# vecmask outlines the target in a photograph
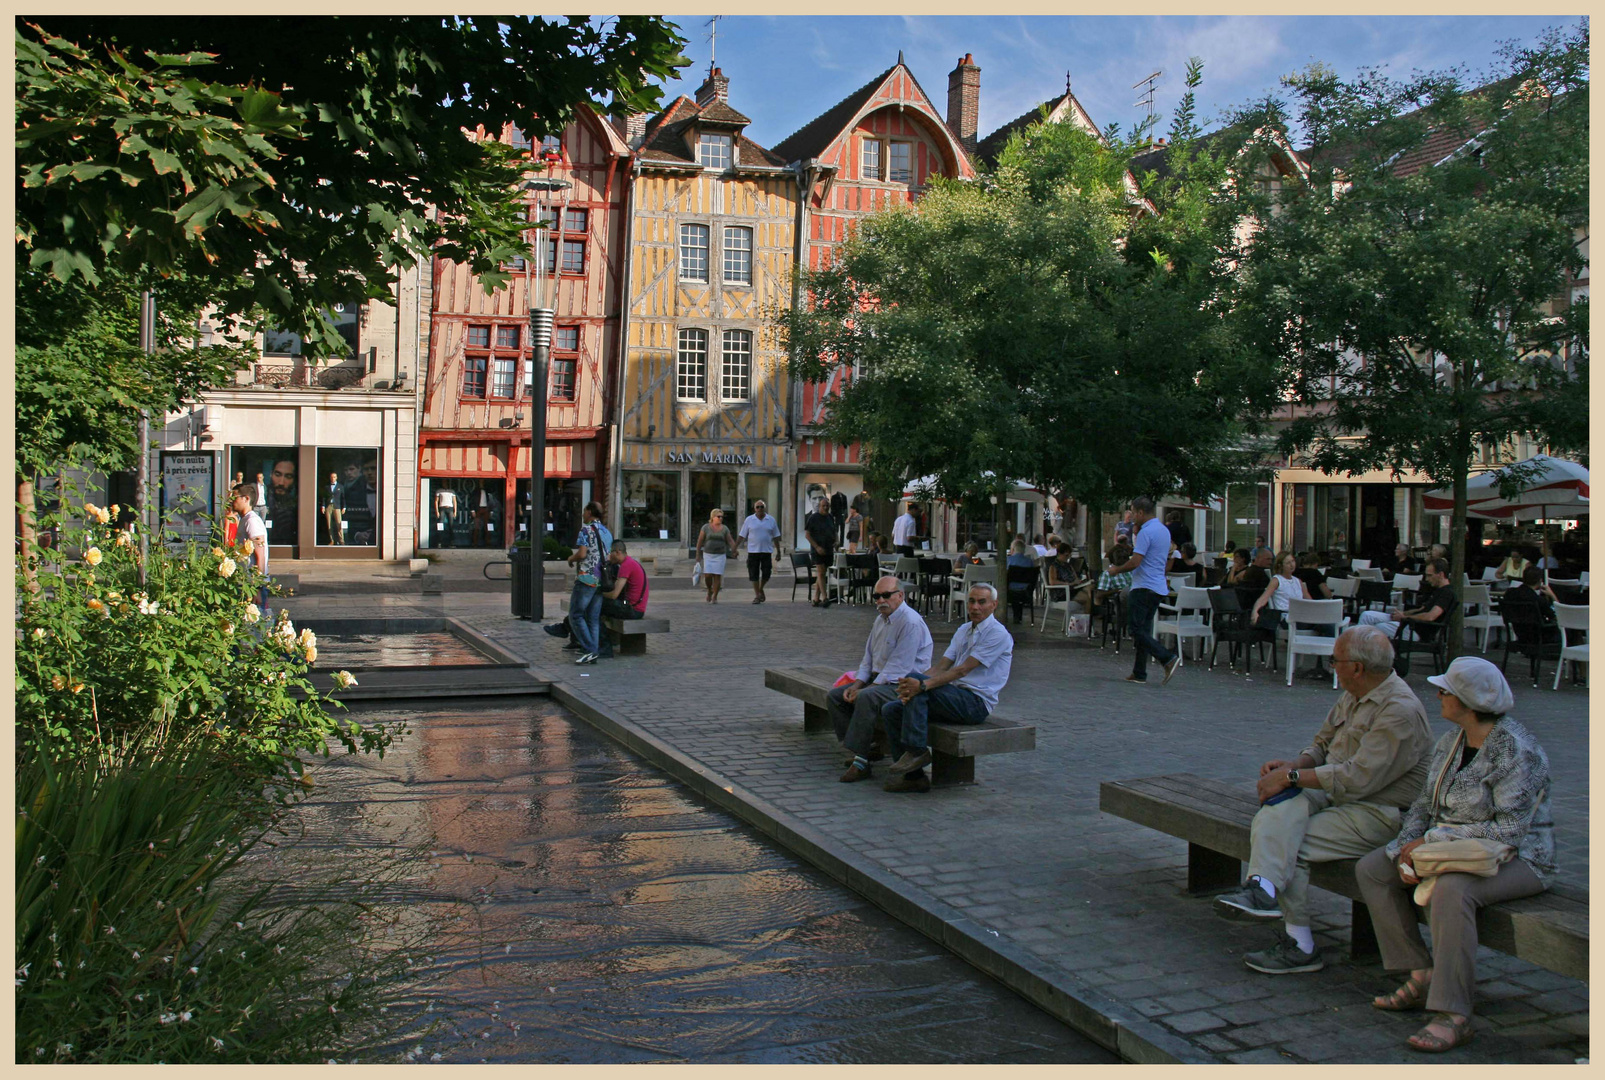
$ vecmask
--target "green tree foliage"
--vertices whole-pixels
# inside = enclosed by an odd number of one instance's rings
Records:
[[[1242,302],[1267,351],[1281,359],[1297,416],[1282,432],[1282,446],[1329,472],[1414,468],[1455,491],[1451,579],[1458,590],[1464,566],[1465,484],[1479,450],[1526,433],[1558,452],[1587,454],[1587,302],[1565,303],[1571,281],[1585,266],[1579,242],[1587,233],[1589,143],[1586,24],[1567,32],[1552,32],[1531,49],[1506,49],[1504,77],[1469,89],[1454,72],[1394,81],[1372,71],[1347,81],[1318,66],[1287,80],[1310,141],[1310,182],[1286,187],[1274,206],[1266,204],[1244,265]],[[1460,642],[1458,612],[1450,640]]]
[[[21,22],[17,31],[18,264],[94,285],[109,270],[177,275],[212,284],[212,300],[226,315],[265,310],[275,323],[304,335],[315,354],[338,349],[338,335],[317,313],[334,303],[387,298],[398,271],[435,251],[470,265],[490,289],[501,283],[500,261],[522,249],[526,209],[516,190],[524,169],[509,147],[464,137],[481,125],[495,137],[510,122],[535,136],[560,130],[578,108],[647,109],[661,92],[651,81],[684,65],[674,27],[661,18],[228,17],[126,17],[60,16]]]
[[[1165,179],[1149,177],[1146,192],[1162,211],[1147,214],[1127,170],[1134,146],[1063,124],[1036,124],[1010,141],[993,172],[974,184],[935,180],[916,206],[866,218],[829,267],[805,274],[806,301],[783,318],[796,377],[819,381],[849,369],[825,425],[825,437],[862,444],[871,486],[891,491],[911,477],[935,475],[936,494],[955,499],[997,490],[1005,479],[1029,480],[1100,510],[1140,493],[1207,495],[1254,463],[1244,449],[1275,388],[1222,303],[1235,241],[1236,210],[1225,182],[1229,158],[1211,153],[1192,138],[1190,110],[1180,117]]]

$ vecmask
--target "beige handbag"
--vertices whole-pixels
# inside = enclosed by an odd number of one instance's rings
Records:
[[[1510,845],[1478,838],[1463,838],[1451,840],[1424,842],[1411,853],[1411,863],[1417,877],[1421,879],[1414,892],[1414,902],[1424,908],[1430,901],[1437,876],[1446,873],[1467,873],[1483,877],[1497,876],[1500,866],[1515,856],[1515,849]]]

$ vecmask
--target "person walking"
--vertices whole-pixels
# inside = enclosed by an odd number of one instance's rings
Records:
[[[717,603],[728,554],[736,545],[735,537],[723,521],[723,510],[716,508],[711,510],[709,520],[699,532],[696,549],[697,562],[702,566],[702,577],[706,592],[706,603]]]
[[[845,531],[847,550],[849,554],[857,553],[862,534],[864,518],[855,504],[849,509]]]
[[[1168,683],[1181,664],[1180,654],[1165,648],[1154,634],[1154,620],[1158,606],[1169,593],[1164,573],[1171,542],[1170,532],[1155,517],[1153,500],[1145,495],[1131,500],[1130,510],[1134,532],[1134,551],[1129,559],[1113,569],[1114,573],[1132,572],[1132,586],[1128,599],[1128,631],[1134,643],[1134,667],[1126,682],[1146,682],[1147,659],[1151,654],[1164,668],[1163,683]]]
[[[243,484],[234,489],[231,507],[239,519],[237,537],[251,542],[252,550],[249,557],[262,576],[263,582],[258,591],[258,606],[264,618],[268,616],[268,595],[267,580],[269,561],[267,530],[265,523],[253,505],[253,485]]]
[[[780,534],[779,522],[767,513],[766,504],[762,499],[754,503],[754,511],[743,523],[738,535],[738,546],[744,543],[747,548],[747,566],[754,593],[753,605],[766,602],[765,587],[772,574],[773,561]]]
[[[804,530],[810,546],[815,573],[813,606],[826,607],[828,602],[828,575],[832,564],[834,544],[837,535],[834,521],[829,512],[829,500],[821,495],[817,502],[817,509],[805,519]]]

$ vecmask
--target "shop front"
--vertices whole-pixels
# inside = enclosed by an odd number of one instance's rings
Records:
[[[528,434],[520,444],[511,432],[506,440],[450,439],[427,433],[420,455],[420,535],[423,547],[435,550],[458,548],[505,548],[527,536],[530,488]],[[595,440],[548,442],[542,492],[546,535],[567,546],[578,533],[583,506],[594,497],[597,444]]]
[[[678,556],[694,550],[698,533],[715,508],[723,510],[725,523],[737,531],[758,500],[766,503],[766,512],[776,518],[784,536],[790,535],[793,513],[786,481],[788,448],[780,442],[727,444],[669,443],[625,439],[622,445],[618,499],[610,511],[619,538],[631,542],[631,553]]]

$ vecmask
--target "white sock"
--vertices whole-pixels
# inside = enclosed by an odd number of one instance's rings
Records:
[[[1296,926],[1289,924],[1285,926],[1286,932],[1295,942],[1303,953],[1313,953],[1315,945],[1311,928],[1307,926]]]
[[[1250,880],[1257,881],[1266,894],[1273,899],[1277,896],[1277,890],[1273,883],[1266,879],[1255,874]]]

